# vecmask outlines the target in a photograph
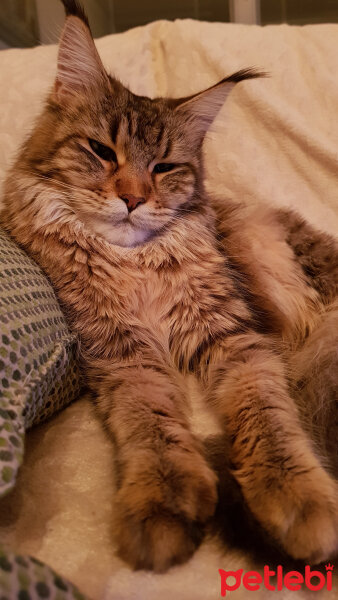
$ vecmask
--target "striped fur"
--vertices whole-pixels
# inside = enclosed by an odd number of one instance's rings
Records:
[[[328,559],[337,549],[337,493],[331,444],[322,444],[322,432],[335,406],[332,399],[328,410],[324,382],[316,390],[308,366],[330,378],[331,397],[336,389],[337,355],[325,348],[322,361],[318,351],[326,335],[333,345],[334,332],[324,324],[336,322],[336,311],[338,250],[335,241],[316,232],[295,215],[264,210],[252,212],[220,200],[210,201],[205,192],[201,149],[204,135],[235,82],[255,76],[251,70],[238,73],[200,94],[180,100],[154,99],[136,96],[105,73],[78,2],[65,3],[68,15],[61,39],[56,84],[30,138],[25,143],[7,179],[2,222],[11,235],[38,261],[53,283],[70,324],[80,335],[83,370],[98,410],[115,443],[118,480],[116,529],[121,556],[134,566],[161,571],[188,558],[200,542],[205,524],[214,512],[217,499],[217,477],[205,459],[202,446],[190,430],[183,374],[193,371],[198,376],[208,402],[230,440],[229,460],[248,507],[264,528],[293,557],[311,561]],[[306,401],[324,417],[312,424]],[[139,201],[136,209],[128,211],[129,198]],[[105,146],[103,156],[96,153],[97,143]],[[168,171],[158,172],[163,163],[170,166]]]

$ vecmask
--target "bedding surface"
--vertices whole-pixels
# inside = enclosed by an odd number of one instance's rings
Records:
[[[338,25],[292,27],[284,25],[263,27],[207,23],[185,20],[172,23],[163,21],[98,40],[97,45],[105,66],[135,93],[152,96],[185,96],[206,88],[239,69],[254,66],[267,72],[270,77],[239,83],[231,94],[207,136],[204,147],[208,189],[211,194],[248,203],[293,207],[316,226],[335,235],[338,231],[337,173],[338,161],[338,75]],[[16,489],[0,502],[0,538],[20,553],[28,553],[44,561],[75,584],[93,600],[170,600],[215,600],[221,597],[219,570],[259,570],[262,566],[255,555],[212,539],[206,540],[190,562],[163,575],[140,572],[134,573],[115,556],[112,525],[114,487],[113,474],[113,449],[93,411],[88,399],[83,398],[49,422],[32,430],[28,436],[26,461],[21,471]],[[57,49],[53,46],[24,50],[0,51],[0,170],[2,175],[11,163],[18,147],[38,114],[45,95],[54,80]],[[215,426],[199,409],[199,395],[192,383],[192,417],[195,429],[204,437]],[[248,598],[248,592],[242,587],[227,595],[239,600]],[[272,593],[263,588],[249,594],[262,600],[270,598]],[[335,597],[337,590],[316,592],[316,597],[322,599]],[[276,596],[282,600],[296,595],[284,589]],[[310,597],[306,588],[296,593],[297,600]]]

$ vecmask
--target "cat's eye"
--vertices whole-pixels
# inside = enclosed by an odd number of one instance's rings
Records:
[[[174,169],[177,165],[176,165],[172,163],[156,163],[153,169],[154,174],[155,173],[166,173]]]
[[[115,151],[109,147],[104,145],[97,141],[92,139],[88,139],[89,144],[94,153],[102,159],[106,161],[112,162],[112,161],[117,163],[117,157]]]

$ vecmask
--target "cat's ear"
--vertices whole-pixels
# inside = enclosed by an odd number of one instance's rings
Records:
[[[57,71],[53,94],[56,100],[62,101],[72,95],[77,95],[107,82],[108,78],[96,48],[91,32],[87,18],[81,5],[75,0],[62,0],[66,11],[66,21],[61,36],[59,45]]]
[[[211,125],[224,103],[228,95],[236,84],[242,80],[255,78],[265,76],[265,74],[254,69],[244,69],[222,80],[213,86],[192,96],[184,98],[169,101],[171,106],[179,113],[185,116],[202,139]]]

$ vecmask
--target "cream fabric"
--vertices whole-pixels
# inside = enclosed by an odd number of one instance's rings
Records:
[[[321,25],[301,27],[275,26],[264,27],[203,23],[187,21],[159,22],[121,34],[99,39],[97,45],[105,65],[136,93],[148,95],[188,95],[211,85],[240,68],[256,66],[270,73],[269,78],[237,84],[204,143],[208,188],[211,193],[252,203],[265,203],[296,208],[314,224],[334,234],[338,231],[337,171],[338,163],[338,25]],[[164,575],[131,572],[114,554],[111,525],[113,495],[113,450],[87,400],[82,399],[46,424],[33,430],[28,437],[26,463],[22,470],[17,489],[0,503],[0,537],[13,544],[17,552],[30,553],[45,561],[94,599],[105,600],[193,600],[215,600],[221,596],[218,569],[257,569],[254,560],[231,550],[222,552],[212,541],[205,542],[190,562]],[[0,170],[4,171],[39,111],[44,95],[52,83],[56,65],[56,47],[50,46],[27,50],[0,51]],[[197,415],[194,423],[203,434],[207,432],[205,418]],[[232,595],[239,600],[246,599],[249,593],[242,587]],[[269,599],[269,592],[263,590],[249,594],[262,600]],[[317,599],[332,598],[334,593],[316,593]],[[309,597],[309,591],[297,592],[297,600]],[[282,600],[295,595],[284,591],[277,596]]]

